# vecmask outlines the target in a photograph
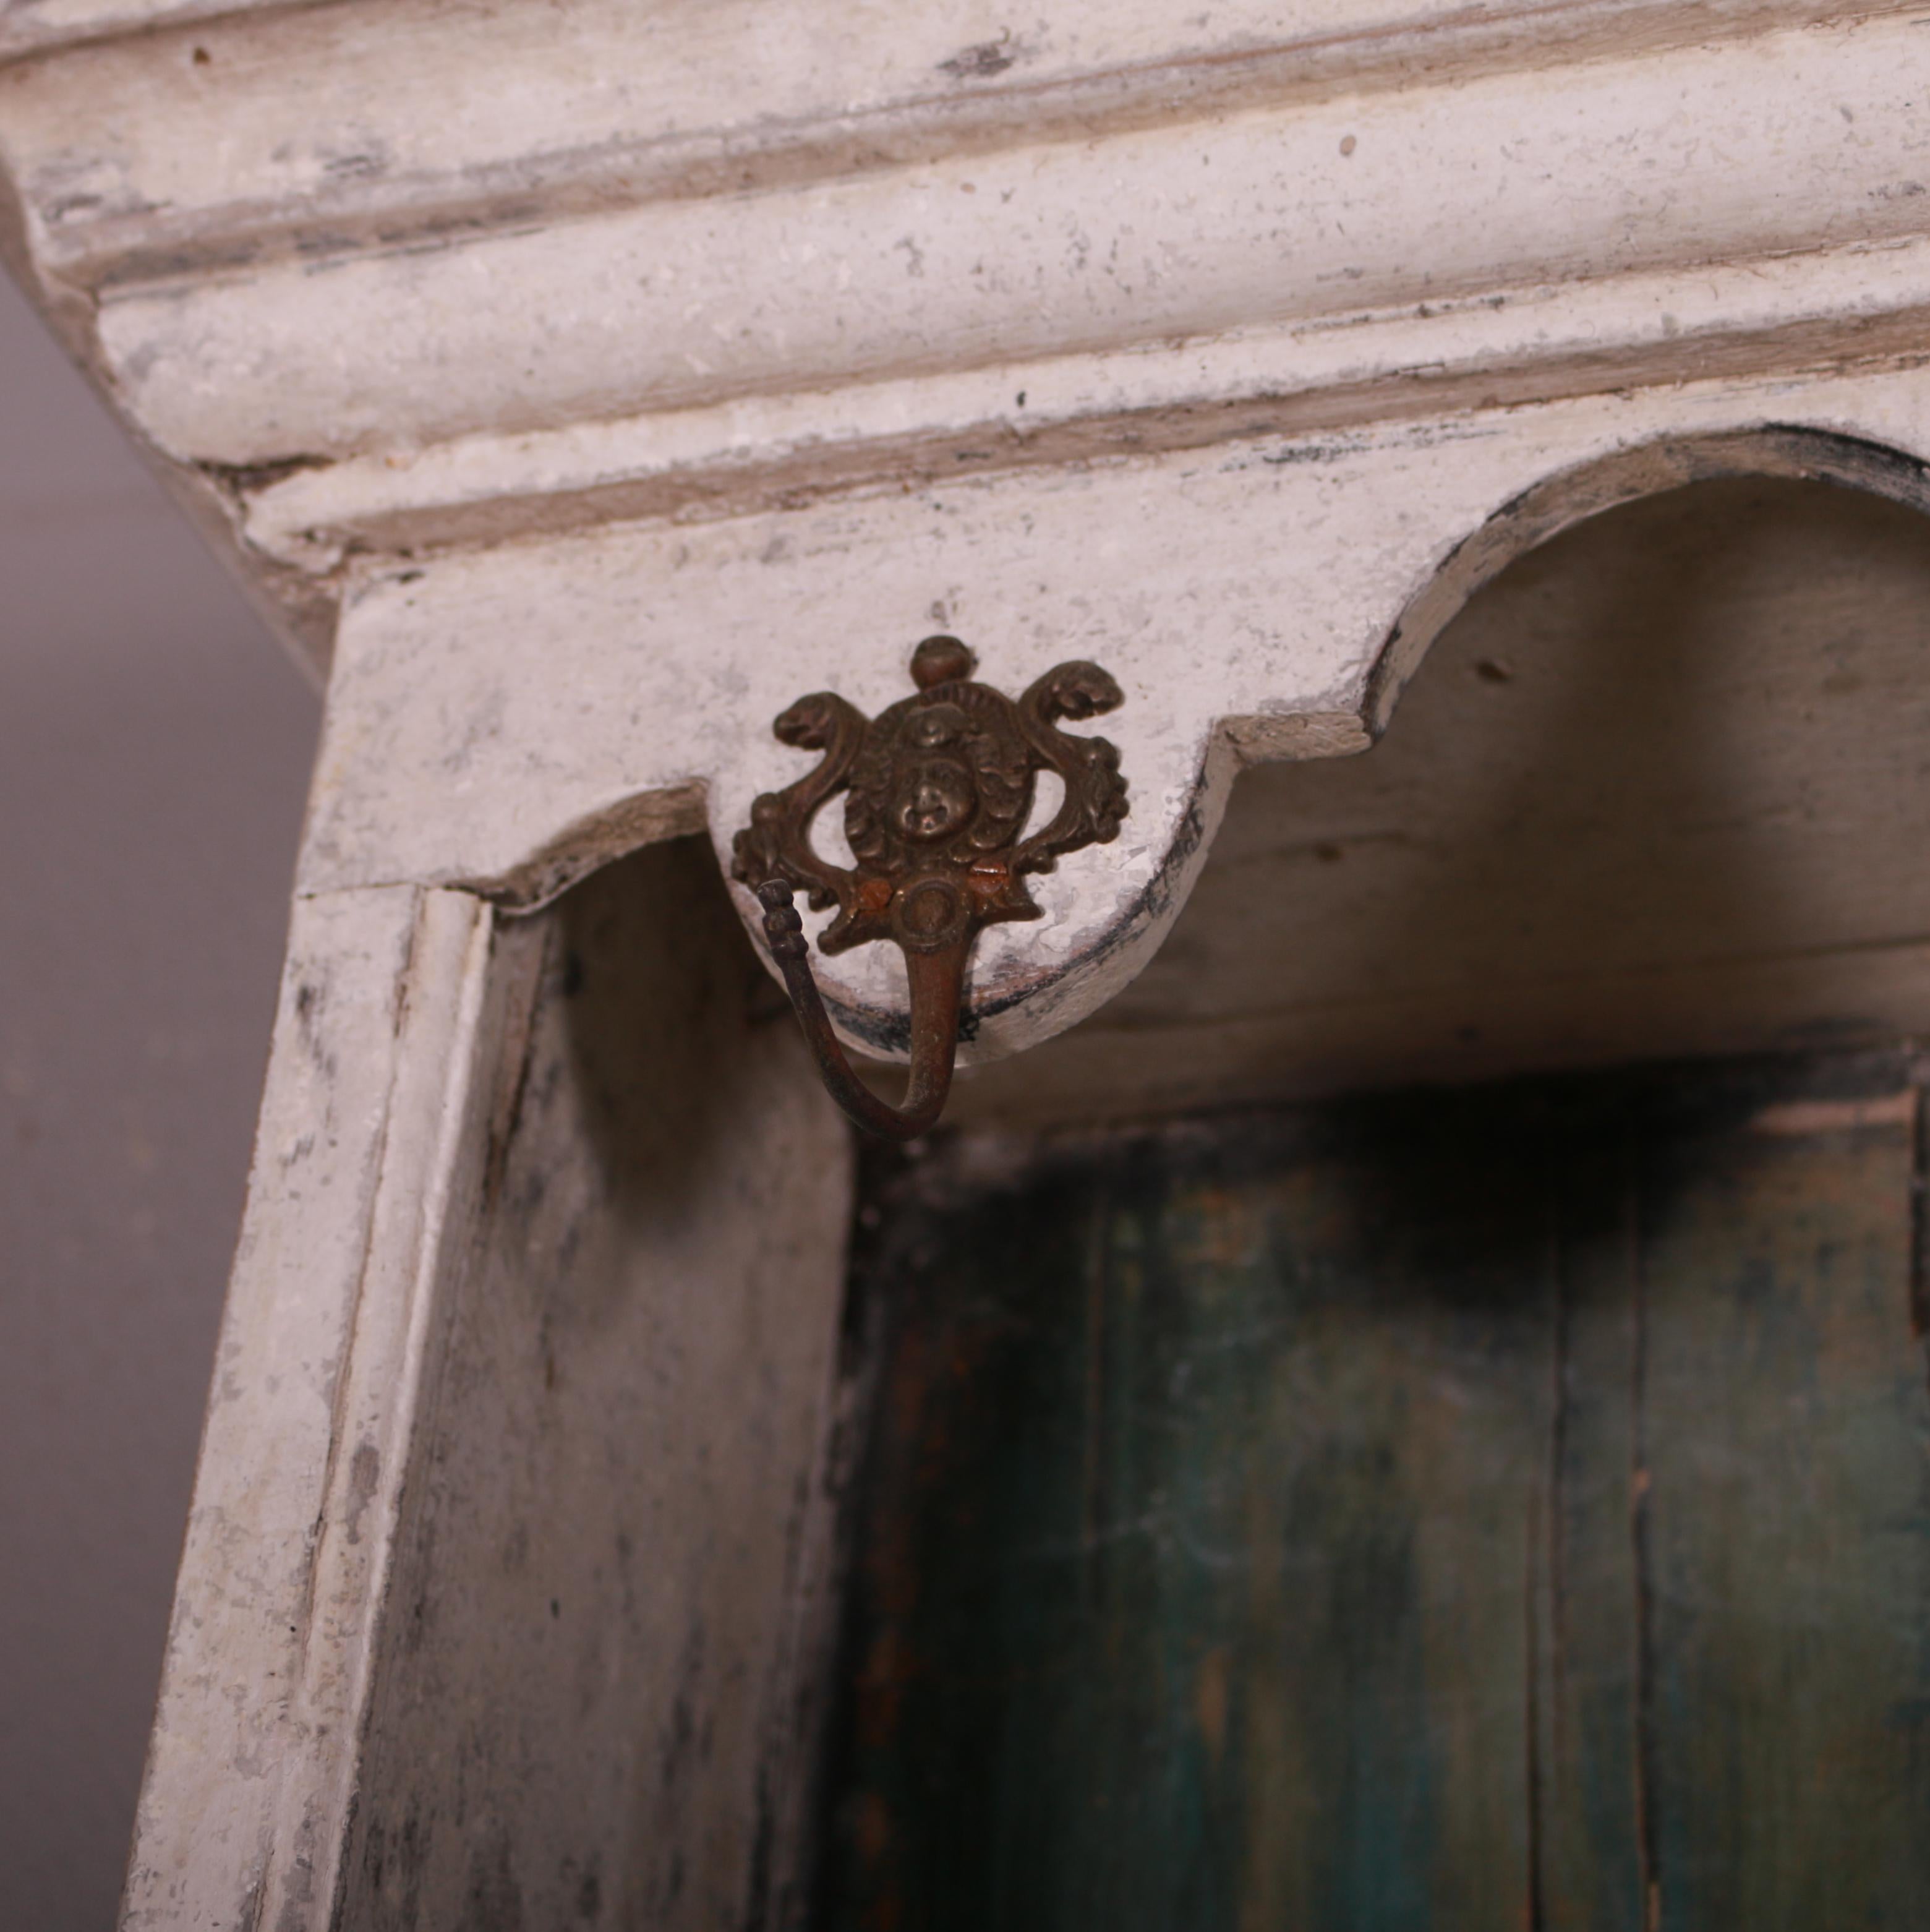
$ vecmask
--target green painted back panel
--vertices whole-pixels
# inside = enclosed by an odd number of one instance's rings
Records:
[[[1930,1917],[1930,1403],[1911,1313],[1914,1104],[1898,1064],[1863,1062],[1356,1102],[1060,1147],[993,1180],[940,1166],[911,1174],[889,1201],[866,1285],[891,1310],[879,1412],[860,1514],[823,1922],[837,1932],[1548,1928],[1926,1927]]]

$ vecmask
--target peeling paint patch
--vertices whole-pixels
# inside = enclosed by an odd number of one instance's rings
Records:
[[[993,40],[972,44],[938,64],[938,70],[955,81],[961,82],[992,78],[1006,71],[1026,56],[1026,49],[1007,31]]]
[[[359,1528],[362,1515],[375,1493],[379,1478],[381,1466],[379,1454],[372,1443],[364,1439],[355,1450],[350,1463],[346,1532],[346,1540],[351,1545],[360,1542]]]

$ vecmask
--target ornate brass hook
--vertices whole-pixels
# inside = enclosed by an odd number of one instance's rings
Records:
[[[1022,875],[1051,869],[1059,854],[1114,838],[1128,808],[1116,748],[1106,739],[1062,733],[1056,721],[1086,718],[1116,707],[1122,695],[1112,677],[1091,662],[1068,662],[1044,674],[1016,701],[972,679],[973,656],[958,639],[940,635],[920,643],[910,663],[917,692],[869,721],[845,700],[827,692],[802,698],[774,723],[781,742],[825,754],[814,770],[783,790],[761,795],[733,844],[733,877],[754,889],[765,909],[764,931],[829,1092],[858,1125],[883,1136],[912,1138],[935,1123],[948,1094],[955,1054],[966,964],[977,932],[987,924],[1041,916]],[[911,1011],[910,1076],[903,1107],[888,1106],[857,1078],[834,1034],[813,975],[792,893],[799,888],[814,909],[839,908],[817,944],[829,955],[880,938],[895,941],[907,958]],[[844,826],[856,866],[834,866],[811,849],[808,832],[817,812],[839,790],[847,790]],[[1021,841],[1041,770],[1061,776],[1065,796],[1050,822]]]

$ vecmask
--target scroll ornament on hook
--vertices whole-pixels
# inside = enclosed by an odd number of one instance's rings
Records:
[[[941,635],[921,642],[911,658],[916,692],[869,721],[845,699],[825,692],[802,698],[775,721],[775,735],[787,745],[824,754],[815,770],[785,789],[760,796],[733,844],[733,877],[754,890],[764,909],[763,930],[829,1090],[854,1122],[880,1136],[912,1138],[935,1124],[949,1092],[957,1045],[966,963],[979,929],[989,924],[1041,917],[1023,877],[1052,869],[1059,855],[1115,838],[1128,807],[1116,748],[1106,739],[1062,733],[1056,724],[1112,710],[1122,699],[1113,678],[1090,662],[1068,662],[1045,673],[1016,700],[972,679],[973,656],[958,639]],[[838,908],[817,944],[829,955],[880,939],[896,942],[906,957],[911,1013],[909,1088],[901,1108],[883,1102],[855,1074],[835,1036],[814,977],[793,893],[799,889],[814,909]],[[809,830],[817,812],[841,790],[853,868],[832,865],[811,848]],[[1023,838],[1040,771],[1056,772],[1065,785],[1060,806],[1039,832]]]

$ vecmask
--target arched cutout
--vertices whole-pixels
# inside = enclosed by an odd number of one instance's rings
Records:
[[[1445,440],[1395,434],[1354,439],[1325,456],[1332,470],[1287,467],[1242,499],[1239,515],[1268,518],[1281,556],[1212,608],[1220,620],[1258,641],[1253,650],[1176,681],[1172,675],[1172,626],[1197,621],[1198,610],[1154,598],[1144,610],[1111,613],[1123,641],[1134,623],[1160,640],[1144,646],[1138,682],[1118,729],[1136,802],[1125,866],[1077,867],[1051,885],[1062,902],[1041,931],[987,936],[975,955],[967,1064],[1035,1046],[1101,1006],[1131,982],[1160,946],[1204,862],[1234,771],[1244,762],[1325,758],[1371,743],[1429,645],[1481,584],[1564,528],[1620,503],[1699,480],[1743,475],[1825,480],[1923,507],[1930,499],[1920,462],[1895,446],[1833,428],[1737,424],[1732,406],[1719,402],[1644,412],[1649,423],[1694,416],[1705,428],[1638,439],[1625,413],[1581,404],[1555,421],[1515,419]],[[514,909],[528,909],[611,856],[707,818],[722,856],[754,791],[775,777],[752,706],[742,736],[724,734],[725,771],[594,806],[499,869],[457,872],[460,882]],[[889,1056],[903,1039],[904,1002],[892,962],[862,951],[825,964],[824,994],[850,1044]],[[1871,428],[1908,422],[1892,395],[1843,398],[1833,418]],[[1335,486],[1355,507],[1337,518],[1321,507]],[[1166,590],[1200,566],[1191,557],[1166,570]]]
[[[1369,680],[1364,722],[1376,736],[1386,729],[1400,695],[1434,642],[1476,592],[1512,563],[1575,524],[1623,504],[1707,480],[1744,476],[1824,482],[1888,498],[1930,513],[1930,465],[1900,450],[1858,436],[1800,425],[1773,424],[1746,430],[1658,439],[1557,472],[1499,506],[1450,554],[1394,623]]]
[[[1269,764],[1242,774],[1194,897],[1146,974],[1084,1025],[1026,1057],[1019,1074],[987,1068],[961,1090],[961,1113],[1078,1118],[1672,1055],[1885,1040],[1930,1025],[1930,872],[1914,857],[1930,841],[1930,791],[1917,776],[1930,733],[1930,530],[1908,500],[1730,472],[1687,490],[1625,503],[1526,554],[1450,621],[1384,739],[1365,758]]]

